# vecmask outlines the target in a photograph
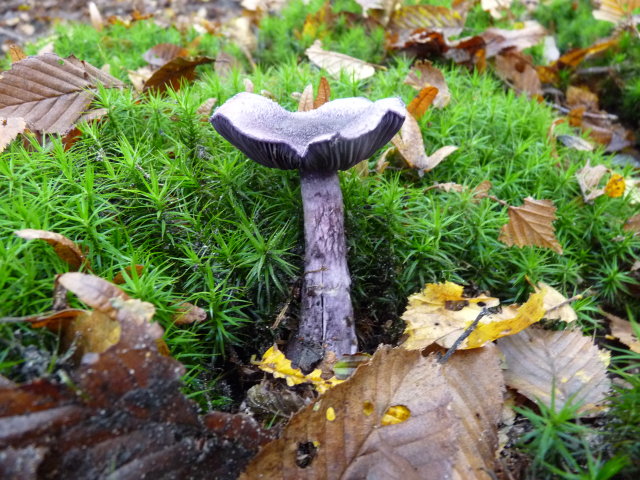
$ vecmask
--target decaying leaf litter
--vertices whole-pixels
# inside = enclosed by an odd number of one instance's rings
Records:
[[[456,284],[431,284],[407,306],[405,339],[396,347],[380,348],[371,359],[361,355],[346,382],[332,381],[327,374],[349,359],[330,359],[314,372],[301,373],[280,357],[253,361],[259,368],[285,378],[290,384],[311,383],[326,393],[318,397],[308,391],[299,394],[307,405],[284,426],[278,439],[265,446],[244,471],[245,478],[300,478],[304,474],[318,478],[359,478],[373,472],[391,477],[442,478],[451,475],[466,478],[493,478],[489,471],[504,474],[496,457],[500,408],[506,387],[555,409],[569,402],[583,401],[581,415],[596,415],[606,409],[606,398],[611,386],[606,374],[608,354],[583,333],[527,327],[544,319],[574,322],[570,302],[548,285],[538,284],[526,304],[499,308],[499,301],[484,294],[468,295]],[[128,451],[129,459],[116,464],[117,471],[154,473],[156,455],[164,453],[167,471],[180,475],[214,474],[222,478],[236,478],[256,451],[275,434],[263,431],[250,417],[211,413],[201,418],[178,390],[179,363],[158,354],[164,350],[158,325],[150,322],[154,306],[135,300],[99,278],[66,273],[56,281],[94,310],[50,316],[56,322],[61,320],[78,363],[72,372],[76,387],[72,389],[44,380],[3,387],[3,424],[10,426],[39,410],[43,420],[34,420],[23,434],[4,438],[3,468],[12,475],[33,479],[44,468],[70,473],[77,446],[93,445],[96,453],[84,472],[104,472],[115,467],[107,450]],[[537,69],[520,51],[542,38],[536,26],[522,40],[494,30],[465,40],[450,40],[462,31],[466,11],[429,8],[387,8],[375,13],[391,32],[389,49],[433,54],[483,70],[494,56],[496,72],[518,92],[541,98],[540,82],[554,84],[560,71],[573,70],[583,59],[613,46],[615,39],[569,54]],[[416,169],[421,177],[464,146],[449,146],[427,156],[419,121],[430,106],[445,109],[450,100],[445,77],[417,64],[410,84],[419,91],[408,105],[409,121],[378,163],[378,174],[390,167]],[[484,199],[506,209],[509,220],[496,235],[505,245],[545,247],[561,255],[563,249],[554,233],[555,209],[552,199],[522,198],[523,206],[510,205],[490,193],[491,186],[473,189],[460,184],[439,184],[438,190],[470,193],[476,202]],[[628,146],[628,133],[610,123],[595,125],[588,119],[600,119],[598,105],[571,101],[567,91],[567,119],[571,126],[591,132],[593,140],[615,150]],[[346,74],[366,79],[376,74],[376,65],[313,45],[305,52],[309,60],[337,79]],[[73,112],[64,127],[52,128],[14,113],[40,99],[25,98],[5,106],[6,144],[19,134],[66,134],[83,115]],[[600,167],[595,173],[585,170],[575,176],[587,204],[602,196],[616,199],[626,192],[624,176]],[[88,269],[90,256],[56,231],[21,231],[19,237],[45,240],[72,269]],[[614,317],[610,333],[632,349],[638,348],[629,319]],[[606,4],[593,15],[622,25],[631,20],[631,10],[624,6],[622,16]],[[316,108],[331,94],[322,83],[317,97],[302,92],[300,111]],[[97,77],[105,87],[128,88],[98,73],[97,68],[83,64],[75,78]],[[165,402],[142,412],[128,394],[140,390],[151,400],[165,395]],[[87,86],[95,88],[95,83],[51,97],[55,103],[69,93],[81,99],[81,112],[88,108]],[[450,328],[416,344],[416,321],[427,330],[446,324]],[[234,464],[202,454],[223,444]],[[194,80],[190,75],[170,74],[167,80],[174,88]],[[443,352],[431,345],[436,344],[461,349],[440,365]],[[125,420],[115,418],[104,402],[131,411]],[[44,427],[60,444],[33,439]],[[195,310],[185,303],[176,319],[176,324]],[[506,15],[503,5],[486,6],[493,16]],[[77,66],[76,59],[66,58],[48,64]],[[125,425],[126,435],[103,437]],[[159,440],[140,444],[137,439],[154,435]],[[47,55],[21,61],[47,63]],[[121,364],[132,366],[134,372],[118,373]],[[498,350],[505,359],[504,372],[498,367]],[[112,389],[114,395],[104,398],[100,392]],[[41,323],[47,324],[46,316],[33,315]],[[101,422],[103,430],[97,431],[91,422]],[[177,435],[184,439],[177,445],[170,439]],[[121,276],[145,274],[137,269]],[[633,216],[624,224],[633,230]],[[16,62],[14,74],[19,76],[20,61]],[[100,26],[94,10],[92,20]]]

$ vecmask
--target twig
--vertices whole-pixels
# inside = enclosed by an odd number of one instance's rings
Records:
[[[560,303],[546,310],[545,315],[549,314],[551,312],[561,308],[566,305],[583,298],[583,295],[579,294],[567,299],[566,299]]]
[[[486,197],[502,205],[503,206],[510,207],[510,205],[506,202],[500,199],[494,195],[486,195]]]
[[[619,117],[613,114],[603,113],[595,113],[586,111],[583,113],[583,117],[597,119],[602,120],[606,120],[617,121]],[[570,113],[571,109],[562,106],[558,104],[553,103],[549,105],[564,114]]]
[[[483,308],[471,325],[467,328],[453,344],[443,356],[438,359],[438,364],[444,364],[453,354],[464,340],[474,331],[482,317],[490,313],[487,308]]]

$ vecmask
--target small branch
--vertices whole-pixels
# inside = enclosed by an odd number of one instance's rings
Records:
[[[561,308],[575,301],[579,300],[583,298],[583,295],[579,294],[567,299],[560,303],[546,310],[545,315],[549,314],[549,313]]]
[[[586,111],[583,113],[583,117],[601,120],[606,120],[617,121],[619,117],[613,114],[603,113],[595,113]],[[553,103],[549,105],[562,113],[567,114],[572,110],[566,107]]]
[[[438,359],[438,364],[444,364],[455,352],[458,348],[469,336],[476,328],[481,318],[489,314],[488,308],[483,308],[471,325],[466,329],[448,350],[442,357]]]
[[[506,202],[500,199],[494,195],[486,195],[486,197],[498,203],[503,206],[508,207],[510,207],[510,205]]]

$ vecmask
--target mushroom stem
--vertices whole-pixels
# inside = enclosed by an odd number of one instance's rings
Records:
[[[351,282],[346,257],[346,249],[343,200],[337,171],[324,172],[301,170],[301,191],[304,214],[305,248],[305,264],[301,304],[300,322],[297,334],[290,345],[288,356],[302,368],[309,367],[310,360],[304,351],[310,349],[323,354],[327,351],[332,351],[338,356],[357,352],[357,345],[350,292]]]

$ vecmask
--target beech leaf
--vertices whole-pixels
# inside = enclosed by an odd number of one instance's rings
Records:
[[[609,353],[598,349],[590,338],[577,331],[549,331],[538,329],[528,329],[516,335],[499,339],[497,343],[506,360],[507,368],[504,373],[506,384],[531,400],[539,400],[549,407],[553,406],[554,410],[558,411],[569,402],[582,404],[581,411],[586,412],[596,410],[598,405],[604,402],[611,385],[607,375],[607,368],[609,361]]]
[[[108,88],[121,88],[123,83],[91,65],[72,56],[64,59],[51,53],[26,58],[12,65],[10,70],[2,73],[0,80],[0,118],[19,117],[25,120],[30,130],[45,133],[56,133],[63,134],[69,131],[75,123],[88,108],[93,99],[98,83]]]
[[[29,240],[38,239],[46,242],[53,246],[55,252],[59,258],[67,263],[74,270],[79,270],[83,265],[90,266],[88,261],[78,246],[72,241],[63,235],[53,232],[42,230],[24,229],[13,232],[20,237]]]
[[[207,314],[205,310],[197,306],[187,302],[184,302],[178,306],[177,311],[174,315],[173,318],[174,323],[178,325],[185,325],[189,324],[202,322],[207,319]]]
[[[562,249],[555,236],[555,230],[552,223],[556,218],[555,214],[556,208],[551,200],[536,200],[530,197],[526,197],[523,206],[519,207],[510,206],[508,212],[510,221],[502,227],[499,240],[509,246],[533,246],[549,248],[562,255]]]
[[[317,66],[324,69],[332,76],[339,79],[342,71],[356,80],[362,80],[370,77],[375,74],[375,70],[374,65],[353,57],[336,52],[322,49],[321,42],[317,39],[305,52],[309,59]]]
[[[497,55],[495,61],[496,73],[518,93],[524,93],[531,97],[541,97],[542,93],[542,86],[536,70],[533,66],[531,57],[515,50],[508,50]]]
[[[438,479],[450,477],[458,449],[456,426],[457,420],[451,409],[452,397],[448,391],[443,369],[433,356],[426,358],[419,352],[400,349],[381,348],[375,354],[369,364],[362,365],[349,380],[331,389],[312,405],[306,407],[292,418],[280,438],[264,446],[240,478],[245,480],[256,478],[282,479],[305,478],[368,478],[372,475],[379,475],[383,478],[405,478],[409,474],[417,478]],[[383,426],[384,415],[405,419],[392,425],[388,418]]]
[[[196,74],[195,68],[199,65],[215,62],[213,58],[204,56],[194,57],[195,58],[176,57],[169,61],[153,72],[151,76],[144,83],[143,91],[151,90],[155,92],[163,92],[170,88],[174,90],[179,90],[183,82],[191,82],[195,80]]]

